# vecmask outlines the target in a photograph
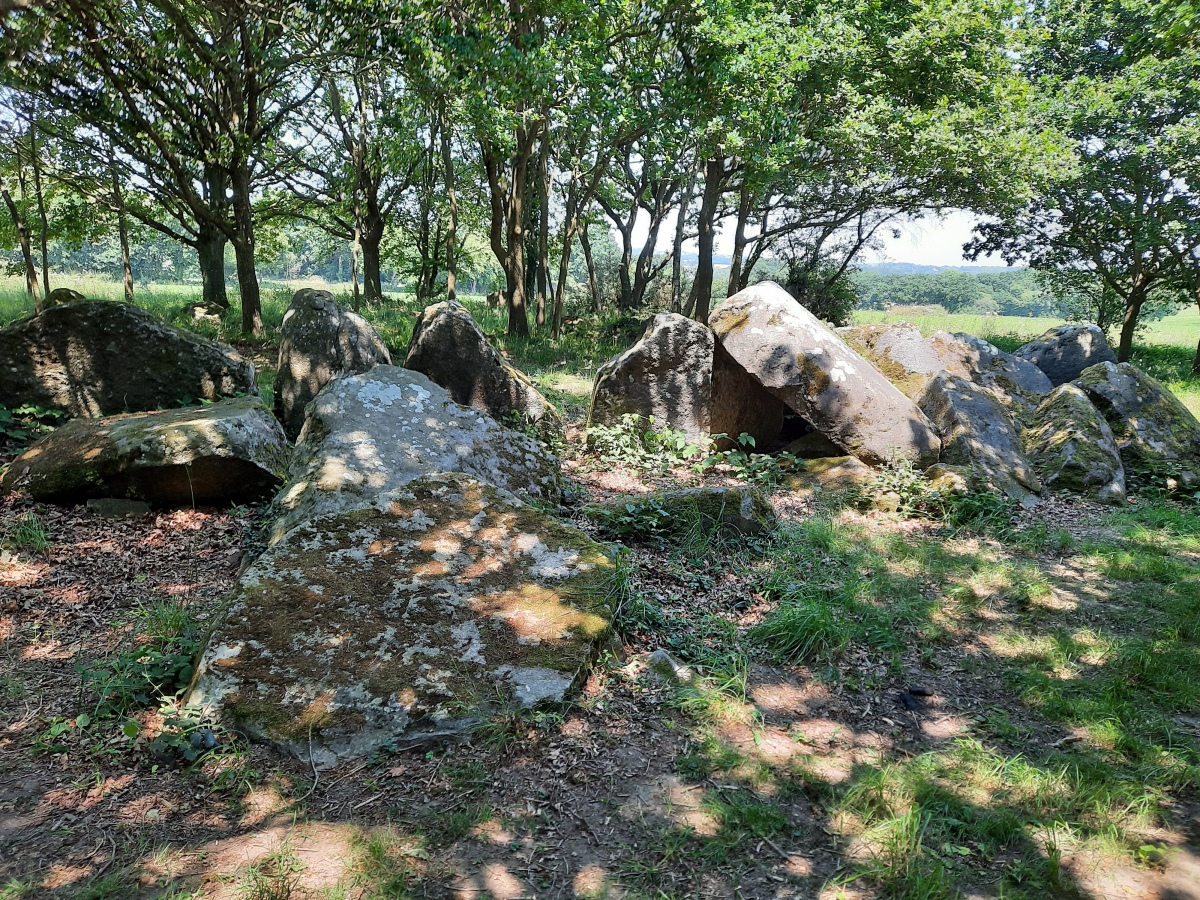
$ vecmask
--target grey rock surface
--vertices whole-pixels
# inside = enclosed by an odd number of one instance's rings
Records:
[[[1077,379],[1085,369],[1103,362],[1117,363],[1117,358],[1110,346],[1102,329],[1093,324],[1064,324],[1050,329],[1037,339],[1026,344],[1015,351],[1014,355],[1035,365],[1044,373],[1055,387]]]
[[[391,364],[390,354],[376,330],[361,316],[340,306],[328,291],[301,289],[294,295],[284,316],[281,329],[273,409],[290,440],[295,440],[303,426],[306,407],[325,385],[340,375],[364,372],[380,364]]]
[[[1124,469],[1112,430],[1083,391],[1070,383],[1061,385],[1049,394],[1035,412],[1032,423],[1022,434],[1025,450],[1046,488],[1075,492],[1116,506],[1124,503],[1126,494]]]
[[[0,404],[11,407],[27,404],[62,410],[75,417],[94,417],[175,407],[185,398],[215,400],[240,394],[257,398],[259,392],[252,364],[227,347],[168,324],[139,308],[108,301],[79,301],[56,306],[0,329]]]
[[[519,497],[557,503],[561,496],[561,477],[558,460],[532,438],[502,426],[483,411],[453,403],[446,391],[418,372],[391,366],[378,366],[370,371],[333,380],[315,399],[295,449],[286,482],[273,503],[274,520],[269,539],[276,542],[289,528],[319,515],[369,506],[387,507],[387,493],[415,479],[437,473],[466,472]]]

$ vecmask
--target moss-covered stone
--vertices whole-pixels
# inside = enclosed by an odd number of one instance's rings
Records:
[[[238,593],[208,644],[188,698],[252,735],[321,766],[388,746],[462,733],[495,711],[563,699],[582,677],[610,626],[612,562],[603,548],[578,531],[512,499],[494,487],[464,474],[422,477],[386,495],[383,508],[359,509],[320,517],[295,527],[242,576]]]
[[[1031,425],[1022,434],[1026,454],[1034,465],[1046,487],[1087,495],[1102,501],[1119,505],[1125,502],[1125,480],[1123,467],[1113,432],[1085,393],[1073,384],[1063,384],[1048,395],[1035,411]]]
[[[50,433],[13,462],[0,485],[5,490],[25,490],[38,500],[75,503],[98,497],[128,497],[166,506],[252,500],[263,496],[280,483],[290,453],[279,425],[257,397],[228,399],[204,407],[76,420]]]
[[[717,530],[728,534],[755,535],[774,529],[778,521],[773,508],[759,490],[748,486],[704,487],[623,495],[586,507],[585,514],[604,522],[611,522],[617,517],[634,524],[639,520],[646,521],[648,533],[673,533],[687,530],[698,522],[707,530]]]
[[[785,487],[803,497],[822,493],[834,496],[856,490],[869,484],[875,476],[875,471],[853,456],[839,456],[806,460],[803,469],[797,474],[789,477],[784,483]]]
[[[1200,476],[1200,423],[1184,405],[1161,383],[1128,363],[1103,362],[1087,369],[1073,383],[1082,390],[1099,411],[1113,432],[1128,477],[1161,475],[1163,461],[1168,461],[1187,471]]]

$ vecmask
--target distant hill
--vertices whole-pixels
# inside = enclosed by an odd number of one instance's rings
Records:
[[[935,274],[944,271],[957,271],[969,274],[977,274],[1018,271],[1025,267],[959,265],[951,266],[936,266],[897,262],[863,264],[858,267],[861,271],[900,275]]]

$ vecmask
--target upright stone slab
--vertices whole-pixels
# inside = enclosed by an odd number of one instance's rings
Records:
[[[215,400],[240,394],[257,397],[259,393],[252,364],[227,347],[161,321],[148,312],[126,304],[107,301],[80,301],[59,305],[0,330],[0,405],[11,407],[27,404],[61,410],[74,417],[94,417],[175,407],[185,398]]]
[[[659,313],[651,318],[639,340],[626,350],[608,360],[597,370],[587,425],[615,425],[626,414],[635,414],[644,418],[653,417],[656,425],[682,431],[697,443],[706,442],[711,432],[711,413],[714,339],[711,331],[703,325],[679,314]]]
[[[443,472],[466,472],[521,498],[557,503],[561,496],[561,475],[557,459],[530,437],[499,425],[492,417],[476,409],[453,403],[446,391],[420,373],[383,364],[366,373],[340,378],[327,385],[314,401],[294,452],[287,481],[274,502],[275,521],[269,538],[273,543],[296,524],[326,513],[371,506],[387,509],[386,493],[422,476]]]
[[[524,374],[508,363],[492,345],[466,309],[455,301],[444,301],[426,307],[418,318],[403,366],[424,374],[443,388],[455,402],[485,411],[499,422],[508,425],[518,424],[534,430],[546,438],[561,437],[565,431],[565,423],[560,413],[534,386]]]
[[[580,531],[520,503],[472,477],[456,474],[423,477],[389,493],[386,507],[334,513],[303,523],[262,555],[242,576],[236,597],[208,643],[187,700],[254,737],[320,767],[392,747],[467,732],[493,713],[564,699],[584,675],[610,625],[608,580],[613,566],[603,549]]]
[[[942,440],[942,464],[967,468],[976,486],[1000,491],[1025,505],[1033,505],[1042,488],[1033,466],[1025,456],[1017,430],[1007,411],[990,392],[969,380],[944,372],[933,377],[920,397],[920,407],[937,428]]]
[[[1126,490],[1124,471],[1113,432],[1084,392],[1072,384],[1064,384],[1052,391],[1037,409],[1030,426],[1022,434],[1024,449],[1046,487],[1082,494],[1104,502],[1119,505],[1125,502]]]
[[[1035,365],[1044,373],[1055,387],[1074,380],[1086,369],[1103,362],[1117,363],[1117,358],[1110,346],[1102,329],[1093,324],[1064,324],[1050,329],[1037,339],[1026,344],[1015,351],[1014,355]]]
[[[872,465],[906,458],[922,466],[936,463],[941,443],[925,415],[882,374],[776,284],[764,281],[737,294],[717,306],[709,320],[719,342],[737,364],[761,385],[845,451]]]
[[[21,489],[40,501],[76,503],[95,498],[132,498],[163,506],[242,502],[267,496],[281,481],[290,451],[279,424],[258,398],[234,398],[197,408],[122,415],[98,419],[77,419],[51,432],[12,463],[0,485],[6,491]]]
[[[274,383],[274,411],[290,440],[296,440],[304,423],[306,406],[325,385],[340,375],[364,372],[380,364],[391,364],[390,354],[376,330],[361,316],[340,306],[328,291],[303,289],[296,292],[283,318],[276,379]]]
[[[1184,405],[1161,383],[1128,363],[1103,362],[1087,369],[1073,383],[1085,393],[1112,429],[1128,478],[1165,475],[1163,462],[1170,462],[1195,476],[1200,476],[1200,423]]]

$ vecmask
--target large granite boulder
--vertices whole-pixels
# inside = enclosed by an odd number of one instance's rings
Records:
[[[588,426],[618,424],[624,415],[635,414],[645,419],[653,417],[656,429],[666,427],[683,432],[695,443],[704,447],[712,434],[727,434],[735,441],[743,432],[753,436],[758,446],[766,446],[778,438],[786,409],[783,403],[763,389],[716,343],[712,332],[703,325],[676,313],[659,313],[648,321],[640,338],[631,347],[605,362],[597,372],[588,420]]]
[[[45,298],[42,306],[43,310],[64,304],[85,301],[89,298],[79,292],[69,288],[59,287],[49,292]]]
[[[229,348],[163,322],[144,310],[122,303],[106,301],[85,301],[62,304],[0,330],[0,406],[28,404],[62,410],[75,417],[94,417],[178,406],[183,399],[214,400],[241,394],[256,397],[259,393],[252,364]]]
[[[565,423],[560,413],[534,386],[525,375],[507,362],[489,341],[465,307],[455,301],[444,301],[426,307],[417,320],[404,364],[405,368],[420,372],[445,389],[455,402],[485,411],[500,423],[529,430],[551,440],[565,434]]]
[[[491,714],[540,703],[561,701],[583,677],[610,625],[610,558],[587,536],[471,477],[458,473],[419,478],[390,493],[387,508],[334,513],[305,522],[268,550],[242,576],[238,592],[204,652],[187,700],[248,734],[323,768],[340,760],[470,730]]]
[[[1112,429],[1128,478],[1158,477],[1165,474],[1163,462],[1168,462],[1195,476],[1200,476],[1200,423],[1184,405],[1161,383],[1128,363],[1103,362],[1087,369],[1073,383],[1085,393]]]
[[[1046,487],[1087,495],[1105,503],[1124,504],[1126,492],[1124,470],[1112,430],[1083,391],[1071,384],[1064,384],[1052,391],[1038,407],[1031,424],[1022,434],[1025,452]]]
[[[97,419],[76,419],[48,434],[11,464],[0,486],[6,491],[22,489],[38,500],[75,503],[93,498],[116,497],[139,499],[162,507],[253,500],[268,494],[281,482],[290,449],[278,423],[258,398],[234,398],[197,408],[122,415]]]
[[[467,472],[518,497],[556,503],[562,497],[559,461],[532,438],[502,426],[482,411],[455,403],[444,390],[420,373],[392,366],[377,366],[372,371],[333,380],[314,400],[294,452],[287,483],[273,502],[277,518],[271,530],[270,541],[278,540],[289,528],[319,515],[370,506],[388,509],[390,492],[421,476],[449,472]]]
[[[945,370],[946,362],[942,356],[914,325],[902,322],[893,324],[867,324],[838,328],[837,332],[849,346],[878,368],[901,392],[911,399],[918,397],[930,379],[939,372]]]
[[[1064,324],[1050,329],[1037,339],[1026,344],[1015,351],[1014,355],[1035,365],[1043,372],[1055,387],[1074,380],[1086,369],[1103,362],[1117,363],[1117,358],[1110,346],[1102,329],[1093,324]]]
[[[937,461],[940,443],[927,417],[881,373],[775,283],[762,282],[732,296],[713,310],[709,321],[723,349],[758,383],[845,451],[868,463],[878,464],[904,458],[924,466]]]
[[[283,318],[276,379],[274,383],[274,411],[290,440],[295,440],[303,427],[306,406],[326,384],[341,375],[368,371],[376,365],[391,363],[390,354],[376,330],[361,316],[340,306],[328,291],[303,289],[296,292]]]
[[[997,490],[1025,505],[1033,505],[1042,487],[1034,468],[1024,454],[1017,428],[1001,402],[986,389],[964,378],[944,372],[931,379],[920,397],[920,407],[937,428],[942,442],[941,463],[969,470],[973,484],[980,488]]]

